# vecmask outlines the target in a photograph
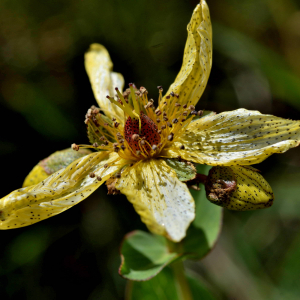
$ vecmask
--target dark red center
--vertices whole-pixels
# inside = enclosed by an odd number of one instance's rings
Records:
[[[125,127],[124,132],[125,130],[125,138],[134,153],[136,153],[136,151],[140,151],[145,152],[142,147],[149,153],[151,149],[150,146],[157,145],[160,143],[161,139],[158,130],[157,125],[147,116],[142,112],[140,113],[141,123],[141,134],[139,131],[139,119],[133,119],[130,117],[126,120]],[[138,134],[140,138],[144,137],[145,143],[141,148],[138,140],[133,140],[132,136],[135,134]]]

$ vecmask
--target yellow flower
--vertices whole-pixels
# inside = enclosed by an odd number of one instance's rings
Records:
[[[168,160],[172,159],[175,164],[177,160],[214,166],[207,180],[207,195],[209,200],[230,209],[245,210],[267,207],[272,204],[273,194],[269,185],[257,171],[248,165],[259,163],[274,153],[282,153],[300,144],[300,122],[287,120],[269,115],[263,115],[256,111],[248,111],[244,109],[201,117],[201,112],[195,111],[195,106],[205,89],[212,65],[212,32],[208,7],[205,1],[201,0],[195,9],[187,28],[188,36],[181,70],[163,98],[160,86],[158,107],[154,108],[154,101],[148,100],[146,88],[137,89],[133,84],[122,94],[124,82],[122,75],[112,71],[112,64],[108,52],[102,45],[93,44],[85,57],[85,65],[96,98],[100,108],[92,107],[85,116],[89,137],[97,151],[82,157],[38,183],[15,191],[0,200],[0,229],[16,228],[29,225],[67,210],[87,197],[108,179],[112,180],[112,185],[127,197],[150,230],[155,233],[163,235],[174,241],[179,241],[184,238],[188,227],[195,217],[194,201],[186,184],[179,180],[178,175]],[[89,147],[73,145],[75,150],[81,147]]]

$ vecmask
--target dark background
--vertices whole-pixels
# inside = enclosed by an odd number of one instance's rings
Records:
[[[198,1],[190,0],[109,0],[38,1],[34,0],[0,0],[0,121],[1,197],[20,187],[25,177],[35,164],[55,151],[69,147],[73,143],[87,143],[84,121],[85,112],[95,102],[83,64],[83,55],[91,43],[97,42],[107,46],[114,63],[114,70],[124,75],[126,83],[132,82],[146,87],[153,98],[157,97],[157,85],[162,85],[166,91],[180,69],[186,34],[186,26]],[[73,299],[123,299],[126,281],[117,274],[119,262],[118,249],[124,234],[135,229],[146,229],[124,196],[107,196],[106,187],[102,187],[89,198],[68,211],[30,227],[0,232],[0,299]],[[208,0],[213,24],[214,39],[213,66],[209,82],[198,108],[220,112],[243,107],[286,118],[300,119],[300,4],[295,0]],[[202,262],[188,262],[187,267],[196,271],[217,299],[247,300],[284,299],[300,299],[299,271],[300,267],[300,148],[295,148],[284,154],[274,155],[257,167],[273,187],[276,201],[270,209],[253,212],[235,212],[225,211],[223,232],[215,249]]]

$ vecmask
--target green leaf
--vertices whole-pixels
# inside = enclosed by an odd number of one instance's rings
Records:
[[[209,202],[206,198],[204,186],[199,192],[191,190],[191,192],[194,198],[196,206],[196,215],[195,219],[188,230],[186,238],[182,242],[184,250],[185,256],[187,253],[189,258],[200,259],[208,253],[214,246],[218,238],[221,229],[222,221],[222,208],[215,205]],[[207,174],[211,166],[201,165],[197,167],[198,173]]]
[[[171,300],[180,300],[177,290],[176,285],[176,279],[173,272],[172,272],[171,268],[167,267],[157,276],[148,281],[142,282],[128,282],[127,294],[125,299],[128,300]],[[214,297],[212,295],[196,276],[188,272],[187,279],[194,300],[202,299],[200,300],[214,300]]]
[[[154,235],[141,231],[135,231],[125,236],[125,238],[121,247],[121,256],[122,262],[119,271],[120,275],[127,279],[136,280],[146,280],[152,278],[157,274],[168,264],[175,260],[180,254],[168,252],[168,242],[163,236]]]
[[[165,159],[166,163],[175,171],[177,176],[180,181],[188,181],[193,179],[196,177],[196,173],[197,173],[195,168],[191,163],[183,162],[179,161],[175,159]]]

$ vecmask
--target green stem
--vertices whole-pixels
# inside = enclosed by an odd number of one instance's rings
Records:
[[[173,271],[173,272],[175,276],[176,284],[178,295],[178,299],[181,300],[193,300],[192,294],[191,293],[190,288],[186,279],[184,268],[182,261],[183,260],[178,260],[171,264]]]

